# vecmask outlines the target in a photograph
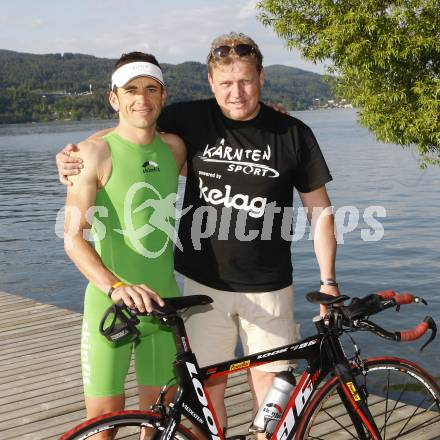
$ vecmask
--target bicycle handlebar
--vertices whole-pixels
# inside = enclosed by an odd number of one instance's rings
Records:
[[[435,323],[432,317],[428,316],[413,329],[400,332],[400,339],[403,341],[413,341],[420,338],[422,336],[431,328],[433,322],[435,326]]]
[[[422,298],[415,296],[408,292],[403,293],[399,294],[391,290],[386,291],[381,291],[376,294],[383,300],[388,300],[393,299],[397,305],[399,305],[422,302],[423,304],[427,305],[427,302]]]
[[[395,307],[398,311],[401,305],[413,303],[420,303],[427,304],[424,299],[408,293],[399,294],[391,290],[368,295],[362,298],[353,298],[350,304],[346,306],[341,304],[350,297],[344,295],[337,297],[320,292],[311,292],[307,295],[307,299],[314,303],[324,304],[330,307],[330,313],[343,318],[329,321],[338,324],[335,328],[343,331],[343,326],[348,327],[352,330],[368,330],[385,339],[404,342],[417,340],[429,330],[432,332],[430,337],[420,350],[422,350],[436,338],[437,327],[432,317],[428,316],[413,329],[396,332],[390,332],[368,320],[369,316],[376,314],[388,308]],[[140,335],[136,327],[139,322],[137,315],[141,314],[136,310],[130,309],[121,303],[112,305],[105,313],[100,324],[100,332],[112,342],[120,342],[133,341]],[[198,295],[165,299],[165,307],[155,306],[153,312],[147,315],[156,317],[165,323],[170,316],[174,316],[179,309],[185,308],[195,305],[209,304],[213,300],[208,296]]]
[[[420,352],[436,338],[437,328],[435,322],[431,316],[426,316],[417,326],[412,329],[402,331],[390,332],[365,318],[388,308],[396,307],[398,311],[401,305],[416,303],[422,303],[427,305],[427,301],[408,292],[400,294],[391,290],[379,292],[360,299],[354,298],[349,306],[343,306],[340,308],[345,320],[344,324],[360,330],[367,330],[372,332],[383,338],[392,340],[405,342],[414,341],[420,338],[429,330],[432,332],[430,337],[426,343],[421,347]]]

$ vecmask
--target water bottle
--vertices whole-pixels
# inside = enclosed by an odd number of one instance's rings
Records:
[[[272,434],[276,427],[284,411],[286,405],[295,386],[296,382],[294,375],[289,371],[285,371],[276,374],[274,380],[272,387],[268,391],[262,404],[259,409],[249,430],[249,432],[256,433],[266,432],[268,434]]]

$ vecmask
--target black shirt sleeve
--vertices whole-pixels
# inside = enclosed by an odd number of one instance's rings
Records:
[[[306,193],[317,189],[332,180],[332,177],[329,170],[317,141],[311,129],[306,125],[302,123],[297,127],[297,131],[295,134],[297,147],[298,172],[296,175],[294,184],[298,191]]]

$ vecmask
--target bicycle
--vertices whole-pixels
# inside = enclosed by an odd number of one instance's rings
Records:
[[[203,305],[212,302],[211,298],[201,295],[165,299],[165,307],[155,309],[153,314],[164,324],[170,327],[175,337],[177,352],[174,365],[177,382],[177,388],[172,404],[164,405],[164,396],[168,388],[164,386],[152,411],[121,411],[86,421],[62,436],[60,440],[84,440],[100,432],[117,432],[117,438],[141,438],[142,428],[148,428],[152,439],[169,440],[173,438],[180,440],[196,440],[196,436],[180,422],[183,415],[201,430],[208,439],[221,440],[225,438],[218,425],[216,417],[203,383],[210,377],[227,374],[277,360],[306,359],[307,366],[292,393],[284,410],[277,414],[269,414],[265,427],[275,420],[276,428],[265,436],[271,440],[310,439],[354,439],[369,440],[413,439],[416,432],[440,421],[440,389],[435,379],[415,363],[407,360],[385,356],[361,360],[359,349],[350,336],[355,348],[353,357],[347,358],[340,339],[343,334],[363,330],[394,341],[414,341],[431,329],[430,338],[421,349],[425,348],[436,336],[436,323],[428,315],[415,329],[401,332],[389,332],[369,320],[370,316],[389,308],[411,303],[426,303],[423,299],[408,293],[398,295],[393,291],[383,291],[360,299],[354,298],[348,306],[341,305],[349,296],[334,297],[317,291],[307,294],[307,299],[313,303],[327,305],[327,316],[313,318],[318,333],[295,343],[232,360],[200,368],[190,346],[180,311],[196,305]],[[100,329],[112,341],[126,337],[133,341],[137,336],[135,326],[136,314],[114,304],[107,312],[100,326],[111,317],[109,326]],[[405,404],[407,411],[402,420],[397,417]],[[129,437],[134,431],[138,437]]]

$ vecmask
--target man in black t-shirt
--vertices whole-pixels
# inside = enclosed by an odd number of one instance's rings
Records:
[[[270,349],[293,341],[291,240],[290,236],[293,189],[297,190],[314,228],[314,245],[321,276],[321,291],[335,295],[339,294],[335,274],[336,245],[333,216],[325,213],[330,204],[325,187],[331,176],[315,138],[309,128],[299,120],[275,111],[259,101],[264,79],[261,53],[253,40],[242,34],[231,33],[214,40],[208,58],[208,77],[215,99],[178,103],[165,108],[158,122],[162,130],[177,134],[184,140],[188,151],[187,176],[183,206],[185,213],[180,221],[179,234],[181,245],[175,247],[175,269],[185,276],[185,294],[203,293],[214,297],[213,309],[205,313],[192,313],[186,324],[191,343],[201,365],[224,361],[233,356],[238,334],[241,339],[245,354]],[[270,364],[251,369],[250,382],[256,408],[260,405],[276,373],[287,366]],[[211,380],[207,387],[221,426],[226,426],[226,414],[223,401],[227,379],[220,377]],[[70,149],[65,149],[57,158],[62,175],[68,174],[62,163]]]

